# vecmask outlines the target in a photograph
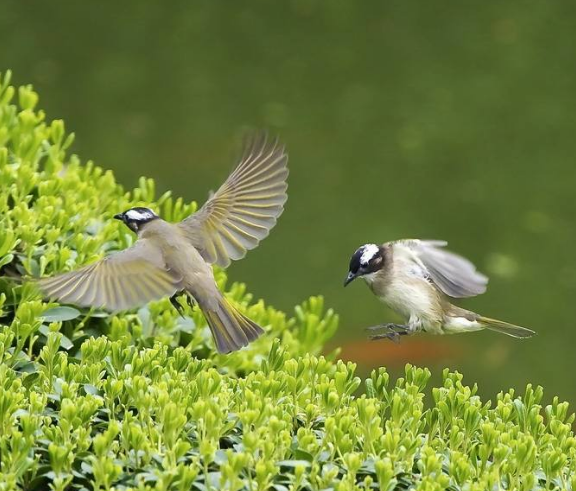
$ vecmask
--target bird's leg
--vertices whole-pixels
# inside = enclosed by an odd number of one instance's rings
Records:
[[[366,328],[366,330],[371,331],[387,330],[388,331],[380,334],[376,334],[369,336],[369,339],[372,340],[388,339],[398,344],[400,336],[407,335],[412,333],[410,326],[406,325],[391,323],[387,323],[385,324],[373,326]]]
[[[170,301],[173,306],[178,312],[181,317],[184,317],[183,313],[183,309],[182,305],[178,302],[177,298],[179,295],[179,293],[177,293],[170,297]]]
[[[171,303],[178,312],[180,316],[184,318],[184,311],[183,307],[177,299],[179,296],[184,295],[187,303],[190,308],[193,310],[196,304],[192,296],[188,294],[185,290],[177,292],[169,299]]]
[[[186,295],[186,300],[188,305],[192,310],[195,308],[196,304],[196,302],[192,296],[186,292],[183,293]]]
[[[391,323],[384,324],[372,326],[366,328],[367,331],[378,331],[384,329],[391,331],[406,333],[412,330],[411,329],[410,326],[406,325]]]
[[[388,339],[396,343],[399,343],[400,336],[411,334],[408,330],[390,330],[389,332],[370,336],[369,338],[371,341],[375,341],[383,339]]]

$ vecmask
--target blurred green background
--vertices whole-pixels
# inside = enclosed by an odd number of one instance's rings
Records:
[[[291,174],[288,207],[270,237],[255,251],[230,268],[230,279],[246,281],[254,294],[285,310],[312,294],[322,293],[342,317],[336,344],[343,346],[343,357],[357,361],[363,369],[383,364],[396,373],[408,361],[436,368],[447,366],[463,370],[469,382],[478,381],[485,395],[531,382],[545,385],[548,394],[576,401],[574,346],[576,342],[576,197],[576,4],[572,2],[322,1],[184,2],[30,2],[3,0],[0,18],[0,70],[14,69],[14,84],[34,83],[49,118],[62,118],[77,135],[74,152],[114,171],[121,182],[130,188],[141,174],[156,178],[159,188],[200,202],[225,179],[238,154],[241,134],[248,128],[267,127],[280,136],[289,149]],[[487,332],[448,337],[418,336],[398,344],[366,342],[363,327],[396,319],[360,282],[342,288],[350,255],[360,244],[408,237],[448,239],[452,249],[472,259],[491,279],[487,294],[461,303],[465,307],[536,329],[539,336],[524,342]]]

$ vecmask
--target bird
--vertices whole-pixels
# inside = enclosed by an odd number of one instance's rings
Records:
[[[218,352],[227,353],[238,350],[258,338],[264,331],[260,326],[238,311],[217,288],[211,264],[226,268],[234,260],[242,259],[249,250],[254,249],[269,233],[282,213],[287,200],[288,154],[277,139],[269,139],[263,131],[245,140],[244,150],[238,164],[220,188],[212,194],[199,210],[178,223],[168,223],[148,207],[133,207],[112,217],[122,222],[138,237],[133,245],[74,271],[39,279],[37,285],[46,297],[59,302],[86,307],[101,308],[114,312],[128,310],[169,295],[175,307],[180,305],[174,299],[182,293],[197,303],[204,315],[212,333]]]
[[[344,282],[344,287],[357,278],[363,278],[376,297],[405,319],[405,324],[388,323],[369,327],[369,331],[381,333],[370,336],[371,340],[390,339],[397,342],[400,336],[414,334],[421,331],[436,334],[447,334],[476,331],[486,329],[517,338],[528,338],[536,334],[532,330],[502,321],[486,317],[452,304],[451,299],[471,297],[484,293],[489,279],[479,272],[469,260],[446,249],[447,242],[438,240],[403,239],[382,244],[364,244],[355,251],[350,260],[348,273]]]

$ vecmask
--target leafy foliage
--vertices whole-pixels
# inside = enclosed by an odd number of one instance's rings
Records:
[[[0,266],[5,277],[22,275],[36,277],[74,269],[113,251],[124,249],[134,241],[134,235],[112,216],[133,206],[152,206],[165,220],[178,221],[196,210],[196,204],[173,198],[169,192],[156,199],[154,180],[141,177],[138,188],[126,193],[111,174],[89,162],[83,166],[76,155],[67,157],[66,152],[73,140],[73,135],[66,136],[63,122],[57,120],[47,124],[43,111],[34,111],[38,97],[29,85],[18,90],[18,106],[10,103],[16,92],[9,84],[9,72],[0,85]],[[337,317],[331,310],[325,311],[322,298],[312,298],[297,308],[293,319],[259,301],[254,303],[244,284],[234,283],[227,290],[227,296],[247,315],[264,326],[270,326],[269,335],[253,344],[252,348],[229,356],[215,356],[209,330],[199,309],[193,310],[183,301],[184,317],[180,316],[167,299],[152,303],[135,313],[119,315],[42,304],[38,295],[29,288],[16,288],[5,278],[0,290],[4,296],[4,319],[9,321],[10,331],[15,333],[15,344],[21,348],[12,354],[23,363],[42,347],[49,331],[61,332],[61,342],[72,352],[77,351],[84,340],[93,335],[107,334],[113,340],[126,338],[137,347],[150,347],[156,340],[173,347],[185,346],[198,357],[211,357],[218,366],[224,366],[235,372],[255,369],[269,349],[273,339],[278,337],[294,356],[310,353],[319,353],[325,341],[331,337],[337,328]],[[217,270],[217,283],[226,290],[226,275]]]
[[[542,410],[542,389],[529,387],[521,397],[511,391],[499,394],[494,405],[480,401],[475,387],[464,386],[461,374],[445,372],[443,386],[434,389],[426,406],[424,393],[430,376],[429,370],[407,366],[405,377],[392,384],[385,369],[376,370],[364,384],[365,395],[355,395],[361,384],[353,364],[318,355],[337,327],[337,315],[324,308],[322,297],[313,297],[296,308],[292,318],[250,297],[243,284],[233,283],[225,292],[246,314],[268,328],[268,334],[244,350],[224,357],[215,353],[202,315],[184,304],[185,316],[181,318],[166,299],[134,312],[116,315],[45,303],[31,287],[18,284],[19,275],[34,276],[72,269],[129,245],[134,238],[110,216],[136,204],[152,205],[168,220],[178,220],[197,208],[167,194],[155,199],[153,180],[141,178],[138,188],[126,193],[110,173],[65,153],[74,138],[66,135],[62,121],[45,122],[44,113],[35,110],[38,98],[30,87],[20,87],[16,104],[8,73],[0,81],[0,442],[0,489],[234,490],[359,489],[483,490],[488,489],[576,489],[574,473],[576,445],[567,404],[556,401]],[[225,273],[217,271],[219,286],[226,288]]]

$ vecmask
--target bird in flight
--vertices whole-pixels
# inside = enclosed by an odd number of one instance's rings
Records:
[[[535,335],[534,331],[526,328],[483,316],[452,304],[449,298],[460,298],[476,296],[485,292],[488,278],[477,271],[475,266],[468,260],[445,249],[446,241],[414,240],[398,240],[380,245],[374,244],[366,244],[357,249],[351,258],[344,287],[358,277],[364,279],[373,293],[393,310],[406,319],[406,324],[397,324],[389,323],[367,328],[373,331],[384,331],[374,335],[370,339],[387,339],[397,340],[399,336],[424,331],[436,334],[444,334],[475,331],[487,329],[518,338],[526,338]]]
[[[135,207],[114,216],[138,236],[133,246],[74,271],[38,280],[38,286],[46,297],[65,303],[88,307],[103,308],[113,312],[131,309],[166,296],[174,297],[183,292],[194,299],[203,313],[210,328],[219,352],[226,353],[237,350],[259,337],[264,331],[260,326],[239,312],[223,295],[217,287],[211,265],[215,264],[225,269],[233,260],[243,259],[248,250],[254,249],[269,233],[282,213],[287,199],[288,155],[277,140],[269,140],[263,132],[247,140],[241,160],[224,183],[197,212],[174,224],[164,220],[149,208]]]

